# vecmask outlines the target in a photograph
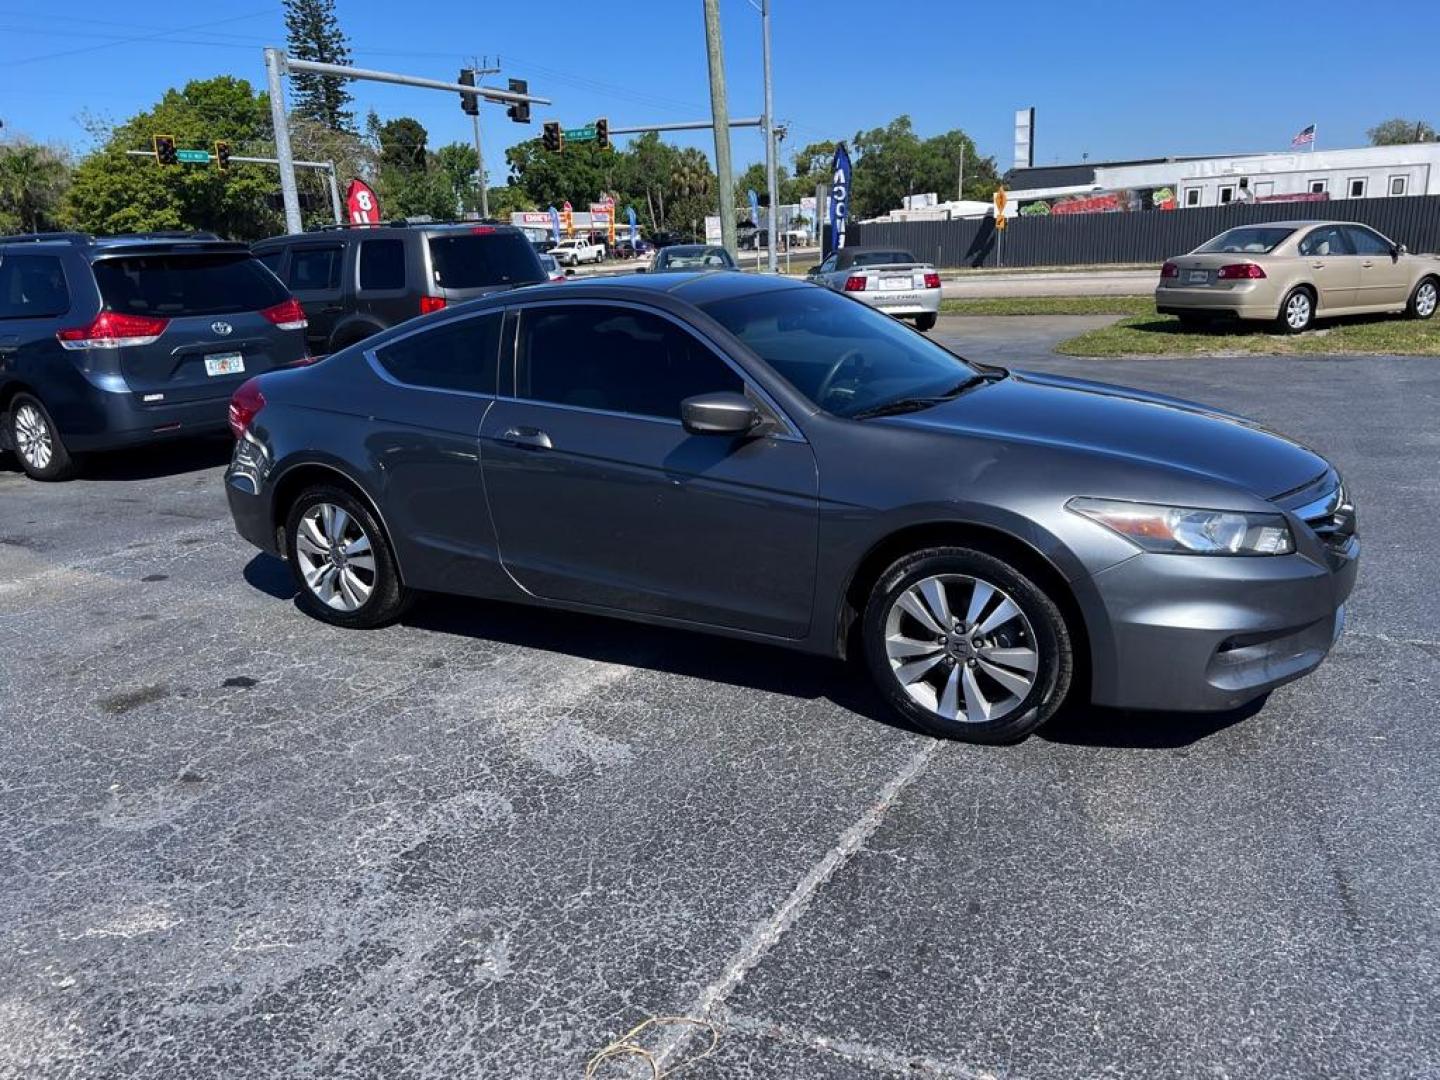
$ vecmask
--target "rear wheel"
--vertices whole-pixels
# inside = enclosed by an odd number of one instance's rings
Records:
[[[1424,320],[1432,317],[1440,303],[1440,285],[1435,278],[1426,278],[1418,283],[1410,298],[1407,308],[1407,315],[1412,318]]]
[[[45,481],[58,481],[70,478],[77,470],[75,461],[69,453],[50,415],[38,398],[22,392],[14,398],[6,418],[9,440],[25,472],[34,479]]]
[[[1302,286],[1291,290],[1282,302],[1278,320],[1278,327],[1282,332],[1296,334],[1301,333],[1311,328],[1314,320],[1315,300],[1310,290]]]
[[[1180,312],[1177,317],[1183,329],[1190,331],[1196,331],[1208,328],[1211,323],[1210,315],[1197,312]]]
[[[873,680],[890,705],[917,727],[938,736],[980,743],[1012,742],[1030,734],[1053,714],[1068,692],[1073,666],[1072,646],[1063,617],[1053,601],[1027,576],[992,555],[959,546],[922,550],[899,559],[883,573],[871,592],[863,618],[864,652]]]
[[[923,332],[927,332],[933,329],[937,322],[937,315],[932,313],[928,313],[917,316],[915,324],[918,330]]]
[[[287,554],[303,609],[323,621],[347,628],[373,628],[392,622],[402,614],[410,601],[410,592],[402,586],[393,552],[375,518],[358,498],[339,488],[320,486],[305,491],[293,504],[287,516],[285,531]]]

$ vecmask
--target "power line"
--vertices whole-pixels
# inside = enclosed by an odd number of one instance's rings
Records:
[[[268,8],[248,14],[139,35],[121,38],[112,43],[85,47],[25,58],[8,62],[7,67],[12,68],[46,60],[61,58],[107,49],[114,43],[140,43],[166,37],[173,34],[201,30],[213,26],[224,25],[272,14],[272,9]]]

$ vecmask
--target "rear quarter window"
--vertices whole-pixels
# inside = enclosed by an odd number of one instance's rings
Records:
[[[57,317],[68,311],[70,304],[68,287],[60,259],[50,256],[0,254],[0,319]]]
[[[453,235],[432,235],[428,240],[434,283],[441,288],[462,289],[529,284],[545,281],[545,274],[531,245],[518,233],[460,233]]]
[[[93,268],[105,308],[116,312],[168,317],[235,313],[272,307],[290,296],[278,279],[250,254],[198,254],[125,255],[95,260]]]
[[[447,322],[439,326],[403,337],[376,350],[375,359],[392,378],[407,385],[424,388],[486,394],[495,394],[503,312],[496,312]]]

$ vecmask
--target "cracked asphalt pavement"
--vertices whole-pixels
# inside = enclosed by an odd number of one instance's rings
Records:
[[[892,724],[859,675],[838,664],[718,639],[493,604],[429,597],[401,625],[372,633],[331,630],[296,611],[286,570],[233,535],[220,486],[224,443],[180,445],[110,458],[74,484],[38,485],[0,463],[0,1078],[580,1077],[589,1056],[647,1017],[708,1013],[722,1028],[716,1051],[682,1075],[716,1078],[1420,1077],[1440,1075],[1440,573],[1440,363],[1419,358],[1081,361],[1051,355],[1052,342],[1102,319],[943,319],[937,332],[977,358],[1096,377],[1213,402],[1251,415],[1331,456],[1356,494],[1366,552],[1346,634],[1320,671],[1239,715],[1199,717],[1071,710],[1020,747],[942,745]],[[706,1039],[661,1026],[640,1037],[672,1066],[704,1048]],[[599,1075],[651,1076],[633,1057]]]

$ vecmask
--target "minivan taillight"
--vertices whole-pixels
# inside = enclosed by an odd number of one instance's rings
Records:
[[[240,385],[234,393],[229,404],[228,421],[232,433],[238,441],[244,438],[251,424],[266,403],[260,388],[258,378],[251,378]]]
[[[419,308],[420,314],[427,314],[439,311],[445,308],[447,302],[445,298],[429,296],[422,296],[419,301]]]
[[[279,328],[283,330],[297,330],[304,329],[309,325],[302,307],[296,299],[292,297],[282,302],[262,310],[260,314]]]
[[[102,311],[88,326],[64,329],[57,332],[56,336],[63,348],[70,350],[101,348],[116,348],[148,345],[154,343],[168,326],[169,319]]]
[[[1167,261],[1162,266],[1160,274],[1162,279],[1178,278],[1180,275],[1180,269],[1177,263]]]
[[[866,287],[866,277],[859,275],[853,275],[846,278],[844,286],[844,291],[865,291]]]
[[[1264,270],[1260,265],[1253,263],[1239,263],[1222,266],[1217,273],[1217,279],[1226,280],[1249,279],[1263,279],[1267,276]]]

